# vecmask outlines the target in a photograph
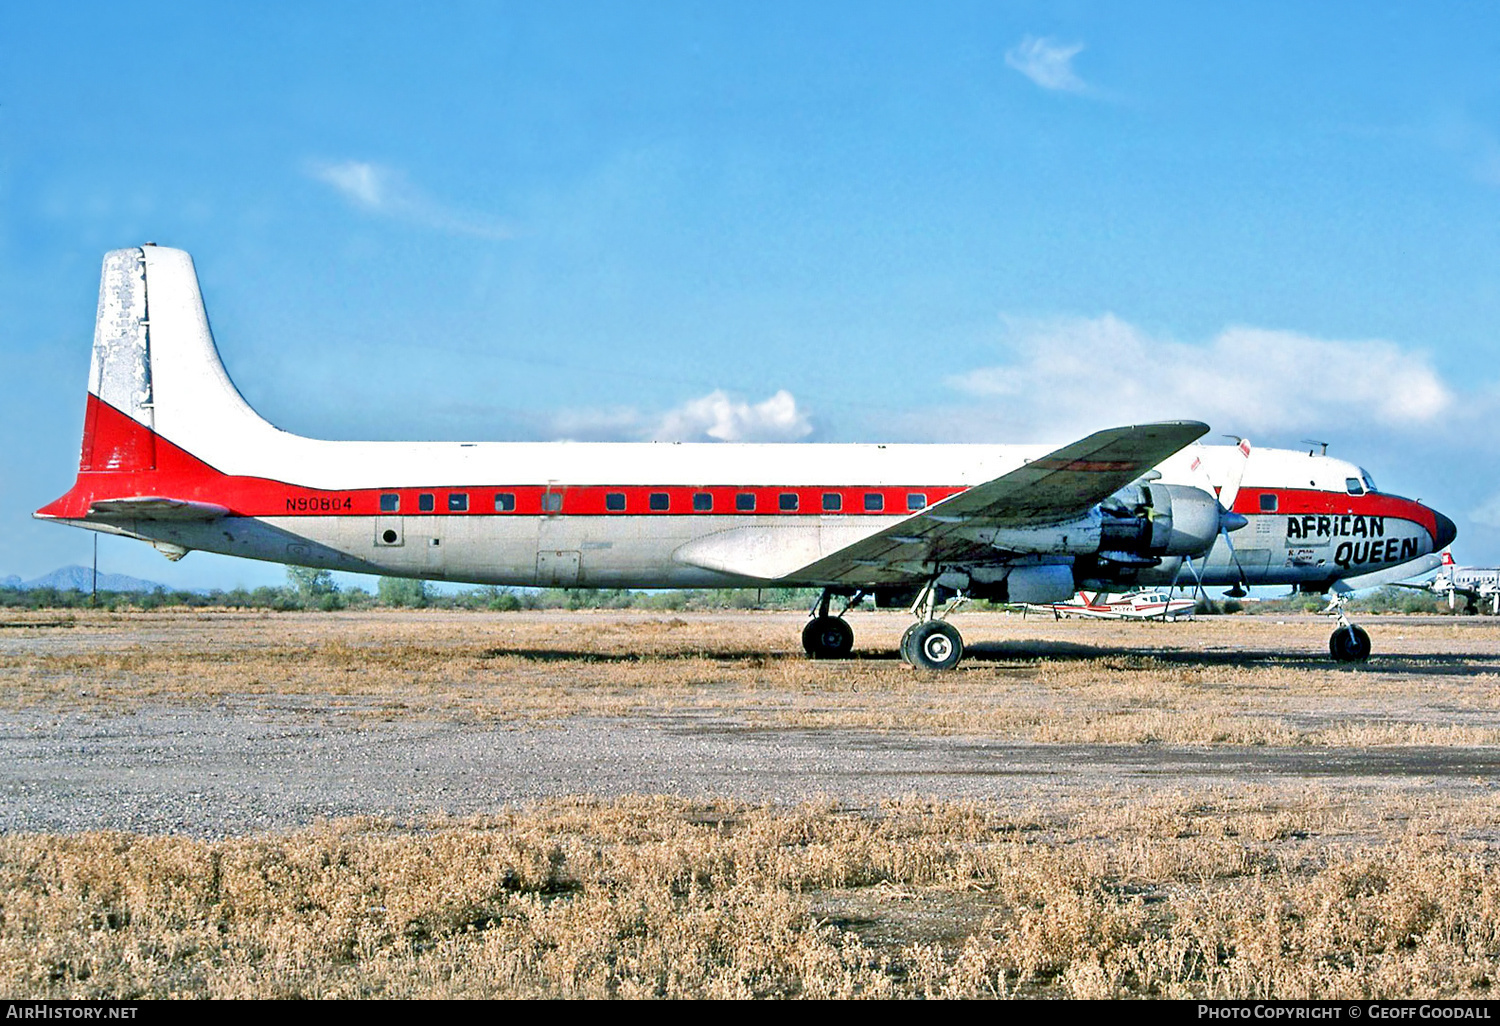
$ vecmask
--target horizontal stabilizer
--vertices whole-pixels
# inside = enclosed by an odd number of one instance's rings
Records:
[[[85,519],[129,519],[146,520],[201,521],[213,520],[228,515],[229,508],[211,503],[157,496],[147,496],[93,501]]]

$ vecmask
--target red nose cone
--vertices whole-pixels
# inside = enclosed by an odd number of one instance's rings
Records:
[[[1456,526],[1452,520],[1440,513],[1434,511],[1435,524],[1434,545],[1435,550],[1445,549],[1455,540],[1457,533]],[[1451,556],[1445,555],[1444,563],[1451,562]]]

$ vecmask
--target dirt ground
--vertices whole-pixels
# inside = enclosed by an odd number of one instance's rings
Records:
[[[970,655],[949,674],[915,672],[893,655],[904,615],[854,613],[855,659],[813,664],[799,652],[797,614],[388,612],[300,614],[171,611],[147,613],[9,613],[0,624],[0,987],[8,995],[657,995],[1490,996],[1500,965],[1500,622],[1464,617],[1368,618],[1375,656],[1358,668],[1328,661],[1326,619],[1238,616],[1174,624],[1065,621],[998,614],[959,615]]]

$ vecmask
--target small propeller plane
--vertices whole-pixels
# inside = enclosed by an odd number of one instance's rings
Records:
[[[960,662],[963,638],[946,616],[967,596],[1019,603],[1057,603],[1081,589],[1111,591],[1174,584],[1291,584],[1321,594],[1343,578],[1396,566],[1446,547],[1457,533],[1449,518],[1417,502],[1378,491],[1365,470],[1336,459],[1293,451],[1196,445],[1209,426],[1189,420],[1111,427],[1065,445],[490,443],[321,441],[281,431],[258,416],[232,384],[219,358],[190,255],[151,243],[110,252],[104,259],[78,475],[72,489],[34,514],[42,519],[146,541],[173,560],[198,550],[317,568],[470,583],[552,587],[807,587],[821,589],[801,640],[812,658],[845,658],[855,639],[843,613],[868,596],[878,607],[909,606],[914,620],[899,643],[902,656],[917,668],[946,669]],[[1368,658],[1369,635],[1341,618],[1329,650],[1340,661]]]
[[[1158,590],[1147,590],[1118,594],[1090,591],[1079,591],[1069,602],[1028,605],[1028,609],[1051,612],[1058,617],[1072,616],[1100,619],[1156,620],[1173,621],[1192,617],[1196,602],[1193,598],[1178,597]]]
[[[1483,603],[1489,604],[1493,615],[1500,615],[1500,568],[1487,568],[1456,566],[1450,551],[1443,551],[1438,574],[1430,581],[1422,583],[1392,582],[1394,586],[1429,591],[1440,596],[1446,595],[1450,610],[1456,610],[1458,598],[1463,598],[1466,613],[1471,615],[1479,613]]]

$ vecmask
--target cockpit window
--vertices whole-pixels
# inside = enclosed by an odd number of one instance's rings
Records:
[[[1377,492],[1378,489],[1371,475],[1363,468],[1359,468],[1359,472],[1361,476],[1364,488],[1368,492]]]
[[[1363,495],[1365,490],[1360,478],[1351,477],[1346,479],[1346,489],[1349,495]]]

